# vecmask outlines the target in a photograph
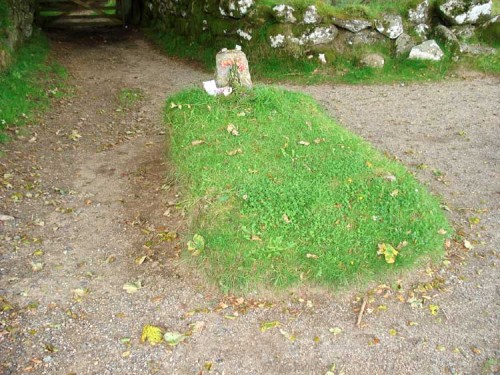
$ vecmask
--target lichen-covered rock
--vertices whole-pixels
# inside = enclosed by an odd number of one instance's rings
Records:
[[[215,79],[217,87],[221,88],[229,86],[234,88],[241,87],[252,88],[252,83],[247,58],[244,52],[240,50],[221,50],[216,56],[216,75]]]
[[[320,23],[321,19],[317,11],[317,10],[316,6],[312,5],[307,7],[304,13],[303,18],[303,23],[306,24],[315,24]]]
[[[355,33],[359,32],[372,26],[372,23],[369,21],[358,19],[334,19],[333,21],[334,25],[352,32]]]
[[[410,52],[409,59],[416,60],[426,60],[439,61],[443,58],[444,54],[443,52],[435,40],[429,40],[412,48]]]
[[[225,17],[229,17],[239,19],[246,15],[251,10],[254,5],[254,0],[220,0],[219,9],[220,14]]]
[[[417,7],[408,11],[408,17],[409,21],[416,25],[421,24],[428,24],[430,20],[430,7],[429,0],[424,0],[424,1],[417,5]]]
[[[277,34],[275,35],[270,35],[269,38],[269,42],[271,47],[274,48],[282,48],[285,46],[286,42],[286,36],[282,34]]]
[[[362,57],[359,63],[363,66],[374,68],[379,68],[379,69],[384,67],[385,61],[384,57],[380,54],[372,53],[373,54],[368,54]]]
[[[272,8],[273,12],[273,14],[276,20],[283,23],[294,23],[297,21],[293,13],[294,13],[295,9],[291,6],[283,4],[279,4]]]
[[[375,21],[375,24],[377,31],[391,39],[395,39],[399,37],[404,31],[403,26],[402,17],[398,15],[386,14],[380,19]]]
[[[458,39],[455,35],[450,29],[443,25],[439,25],[434,28],[434,33],[436,37],[444,42],[446,46],[453,50],[457,50],[459,47],[459,43]]]
[[[470,39],[475,36],[476,27],[472,25],[463,25],[461,26],[455,26],[451,27],[451,30],[458,39],[462,41],[466,41]]]
[[[485,22],[491,17],[492,11],[492,0],[449,0],[439,6],[439,12],[442,18],[447,22],[452,25],[475,24]]]
[[[431,30],[429,25],[425,24],[422,23],[415,26],[414,29],[415,32],[422,40],[426,40]]]
[[[484,55],[493,55],[497,53],[497,50],[494,48],[476,44],[472,45],[464,43],[460,43],[459,48],[460,53],[473,55],[477,56]]]
[[[236,33],[242,40],[249,41],[252,39],[252,34],[250,30],[246,31],[241,29],[237,29],[236,32]]]
[[[376,31],[367,29],[366,29],[357,33],[353,33],[349,32],[343,33],[343,37],[342,40],[346,45],[355,47],[356,46],[368,45],[372,45],[380,42],[387,39]]]
[[[396,40],[395,44],[395,48],[396,56],[400,56],[407,55],[415,45],[413,38],[409,35],[403,32]]]
[[[322,27],[317,27],[313,29],[310,33],[306,33],[301,36],[299,44],[308,45],[317,45],[326,44],[332,42],[338,34],[338,29],[333,25]]]

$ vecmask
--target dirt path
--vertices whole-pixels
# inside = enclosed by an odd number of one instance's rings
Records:
[[[0,162],[0,213],[13,216],[16,220],[0,222],[0,330],[0,374],[324,374],[335,365],[334,374],[462,374],[495,373],[492,360],[500,361],[498,264],[500,205],[499,167],[500,81],[489,78],[428,85],[361,87],[321,87],[307,88],[345,125],[403,161],[435,192],[442,193],[458,229],[474,244],[475,249],[453,248],[448,266],[435,270],[424,270],[389,287],[375,287],[360,329],[354,325],[361,302],[356,292],[335,296],[301,290],[277,301],[220,296],[177,261],[185,230],[185,219],[174,203],[182,200],[165,157],[165,136],[161,113],[165,97],[181,88],[199,83],[208,76],[180,62],[163,57],[138,34],[52,34],[55,56],[69,69],[76,94],[60,102],[37,124],[6,146]],[[170,331],[186,332],[194,322],[203,322],[203,329],[175,347],[140,344],[142,326],[153,323]],[[140,88],[146,97],[133,109],[122,109],[117,97],[122,89]],[[124,284],[141,280],[143,287],[131,295],[121,288]],[[261,322],[280,321],[282,326],[261,333]],[[168,232],[177,231],[181,237],[167,242]],[[428,310],[431,304],[440,307],[435,316]],[[407,300],[415,293],[413,308]],[[433,283],[416,285],[414,280]],[[423,298],[424,308],[416,306]]]

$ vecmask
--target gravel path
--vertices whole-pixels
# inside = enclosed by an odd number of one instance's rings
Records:
[[[450,244],[448,261],[439,267],[428,267],[366,290],[333,294],[305,288],[280,295],[222,296],[195,271],[178,260],[186,232],[188,218],[175,205],[182,200],[165,153],[166,147],[162,112],[165,96],[210,77],[189,65],[163,56],[137,33],[53,33],[54,56],[70,70],[70,84],[75,86],[75,96],[59,101],[35,126],[25,127],[13,142],[1,146],[5,153],[0,159],[0,213],[16,217],[13,221],[0,221],[0,374],[325,374],[329,369],[334,374],[492,374],[500,372],[498,261],[500,206],[499,152],[500,148],[500,79],[481,78],[405,86],[339,86],[291,87],[311,93],[344,125],[374,144],[380,150],[398,158],[437,194],[441,194],[458,233],[475,248],[465,249],[461,240]],[[172,331],[192,334],[176,347],[140,343],[141,329],[148,323]],[[146,98],[133,108],[122,108],[117,96],[122,89],[141,89]],[[361,327],[354,326],[364,295],[368,301]],[[143,287],[129,295],[122,285],[140,280]],[[261,323],[277,321],[279,325],[262,333]],[[175,231],[180,237],[171,239],[166,233]]]

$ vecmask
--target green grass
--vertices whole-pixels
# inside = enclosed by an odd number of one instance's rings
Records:
[[[31,40],[26,43],[15,55],[13,64],[6,70],[0,73],[0,141],[6,141],[5,128],[21,125],[31,120],[35,113],[46,108],[50,101],[49,97],[62,95],[60,80],[64,78],[66,71],[60,66],[48,61],[49,46],[46,38],[40,32],[35,32]]]
[[[450,233],[451,229],[435,198],[407,172],[403,166],[383,156],[364,141],[338,125],[308,96],[266,87],[257,87],[253,91],[227,97],[211,97],[199,89],[184,91],[168,99],[166,117],[171,133],[171,156],[177,167],[179,178],[185,188],[185,207],[193,212],[191,234],[198,233],[206,239],[206,247],[198,258],[202,268],[225,291],[247,291],[261,286],[282,288],[303,283],[334,288],[371,280],[381,280],[421,261],[442,257],[444,236],[437,233],[441,228]],[[377,254],[378,245],[384,243],[395,247],[407,241],[392,266]],[[239,130],[239,136],[232,135],[226,130],[229,123]],[[392,175],[397,179],[392,182],[387,177]],[[301,140],[310,145],[300,145]]]
[[[421,0],[399,0],[395,1],[377,0],[334,0],[328,1],[316,0],[289,0],[285,1],[273,0],[258,0],[257,4],[273,7],[280,4],[287,4],[292,6],[297,10],[301,10],[310,5],[314,5],[320,10],[321,14],[342,17],[360,17],[372,19],[377,17],[384,13],[394,13],[406,15],[409,9],[413,8],[421,2]]]

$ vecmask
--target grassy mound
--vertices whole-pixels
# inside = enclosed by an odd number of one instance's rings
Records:
[[[209,275],[218,282],[223,290],[246,290],[260,285],[284,287],[306,282],[326,286],[340,286],[363,280],[376,279],[400,269],[413,265],[423,257],[440,257],[443,252],[444,231],[450,233],[450,228],[437,200],[399,164],[386,158],[364,141],[333,122],[309,96],[266,87],[258,87],[251,92],[227,97],[210,97],[198,88],[183,92],[168,99],[166,119],[171,129],[171,153],[181,179],[186,188],[186,199],[195,214],[191,230],[205,239],[205,248],[198,236],[193,246]]]
[[[49,97],[62,95],[58,88],[61,84],[59,81],[67,74],[61,66],[48,61],[49,45],[45,36],[37,31],[30,41],[25,44],[15,55],[13,64],[6,70],[0,73],[0,142],[7,139],[3,129],[7,127],[16,126],[29,121],[34,112],[46,108],[49,103]]]

